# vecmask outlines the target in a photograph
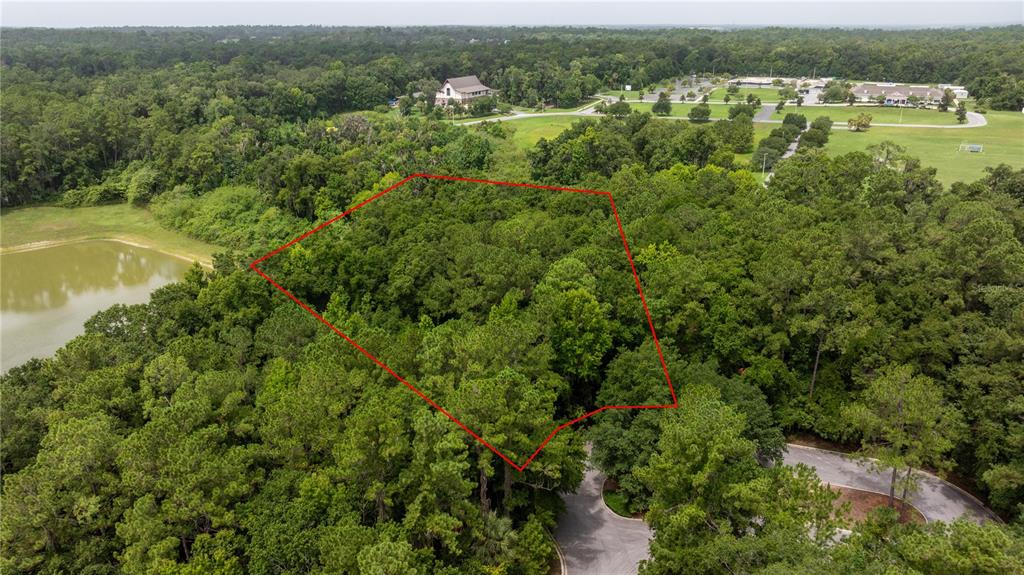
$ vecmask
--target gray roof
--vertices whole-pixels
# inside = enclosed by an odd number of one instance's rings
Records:
[[[883,94],[889,96],[907,97],[911,95],[926,99],[938,99],[942,97],[944,91],[925,86],[914,86],[903,84],[885,84],[863,83],[854,87],[852,90],[855,95],[859,97],[867,95],[872,97],[876,97]]]
[[[481,83],[477,76],[471,75],[467,76],[446,79],[446,83],[448,83],[455,89],[460,92],[474,92],[490,90],[491,89]]]

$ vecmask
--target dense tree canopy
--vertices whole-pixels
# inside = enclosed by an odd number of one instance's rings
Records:
[[[203,30],[4,31],[3,203],[55,200],[71,205],[126,201],[148,208],[162,225],[225,247],[210,271],[195,267],[183,281],[155,290],[149,303],[105,309],[52,358],[31,361],[0,376],[4,511],[0,520],[0,570],[15,573],[430,573],[547,574],[560,499],[581,481],[589,440],[595,462],[656,530],[644,573],[1020,572],[1024,458],[1020,397],[1024,396],[1024,171],[998,165],[979,181],[944,186],[916,159],[891,142],[836,157],[821,151],[832,121],[792,115],[753,151],[753,104],[734,105],[727,120],[708,123],[661,120],[618,103],[525,151],[509,139],[515,123],[458,126],[432,116],[364,111],[446,76],[472,72],[523,102],[567,104],[601,85],[647,82],[711,66],[736,72],[808,73],[982,83],[980,73],[1021,75],[1017,28],[956,32],[737,31],[226,29]],[[524,472],[516,471],[247,269],[251,259],[418,171],[596,188],[613,194],[681,409],[609,411],[555,437]],[[268,274],[514,459],[523,461],[555,426],[603,404],[664,404],[671,400],[609,201],[589,195],[416,179],[263,263]],[[867,446],[898,466],[931,465],[954,470],[1010,524],[900,526],[883,512],[837,543],[831,495],[807,469],[776,465],[791,430]],[[748,168],[761,168],[761,151],[774,174],[765,185]],[[798,151],[784,160],[780,152],[799,137]],[[909,410],[893,416],[894,398]]]

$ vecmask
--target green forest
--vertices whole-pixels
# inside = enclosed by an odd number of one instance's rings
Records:
[[[735,156],[754,150],[751,106],[739,104],[717,123],[670,121],[628,109],[587,119],[524,150],[514,142],[515,122],[456,125],[439,113],[401,115],[387,101],[434,88],[447,76],[477,74],[515,104],[575,104],[599,89],[699,72],[811,74],[963,83],[995,110],[1024,107],[1024,28],[1014,27],[964,31],[658,30],[446,28],[223,28],[205,29],[3,30],[0,182],[3,206],[130,204],[146,208],[165,227],[222,247],[209,270],[196,264],[182,281],[157,289],[145,305],[116,305],[97,314],[53,357],[33,360],[0,376],[3,510],[0,520],[0,569],[5,573],[161,574],[546,575],[550,572],[562,495],[577,489],[589,460],[616,482],[630,512],[643,513],[655,532],[641,574],[1024,573],[1024,171],[993,165],[979,181],[942,185],[931,169],[891,142],[835,157],[822,151],[833,122],[792,113],[760,146],[779,153],[809,124],[814,134],[764,182]],[[252,271],[249,262],[417,172],[594,189],[612,194],[679,401],[678,409],[606,411],[556,435],[523,472],[515,470]],[[603,405],[664,404],[672,401],[611,206],[603,196],[418,178],[259,264],[281,285],[516,461],[524,461],[555,427]],[[834,509],[835,496],[808,468],[779,465],[787,436],[796,432],[853,447],[893,468],[896,491],[914,491],[910,468],[934,469],[979,495],[1004,521],[904,524],[887,508],[856,524]]]

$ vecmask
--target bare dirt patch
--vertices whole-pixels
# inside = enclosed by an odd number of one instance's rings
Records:
[[[888,506],[888,497],[882,494],[845,487],[832,486],[831,489],[839,494],[839,498],[834,502],[834,506],[838,508],[845,503],[850,503],[850,518],[855,522],[863,522],[872,509]],[[906,523],[925,524],[926,520],[922,513],[911,505],[903,505],[901,501],[896,499],[896,508],[900,513],[900,523]]]

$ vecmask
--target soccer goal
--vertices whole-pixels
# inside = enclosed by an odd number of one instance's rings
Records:
[[[972,153],[983,153],[983,145],[977,144],[961,143],[959,147],[958,152],[966,151]]]

